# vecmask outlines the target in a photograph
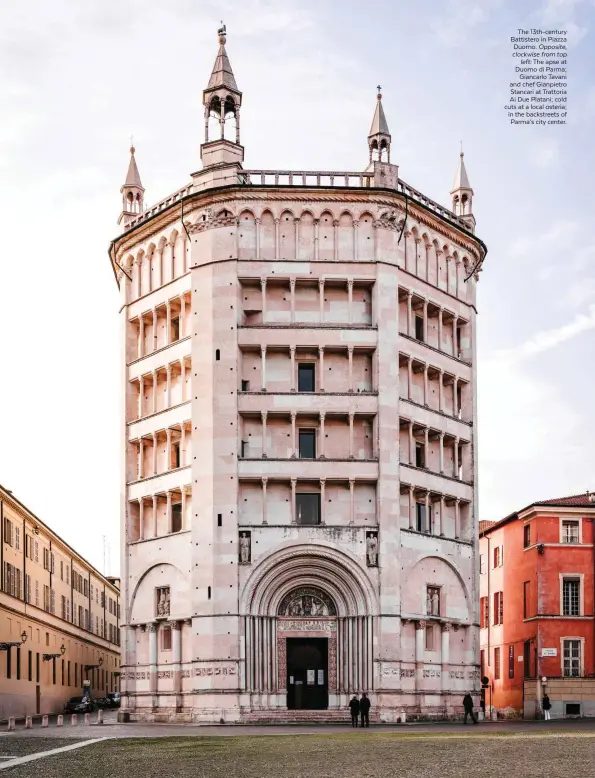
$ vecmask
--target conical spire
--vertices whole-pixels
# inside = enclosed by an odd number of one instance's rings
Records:
[[[226,27],[223,25],[218,31],[219,49],[208,85],[207,90],[225,87],[231,90],[238,91],[238,89],[228,56],[225,49],[226,35]]]
[[[461,149],[459,162],[452,188],[451,193],[461,189],[471,190],[471,186],[468,177],[464,161],[464,153]]]
[[[377,101],[374,115],[369,134],[369,137],[382,134],[390,136],[388,126],[382,104],[382,95],[379,90],[377,97]]]
[[[143,189],[137,164],[135,158],[135,150],[134,146],[130,146],[130,152],[131,156],[124,187],[138,187],[139,189]]]

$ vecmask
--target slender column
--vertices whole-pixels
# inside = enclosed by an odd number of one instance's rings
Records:
[[[164,469],[165,472],[172,469],[172,433],[172,429],[166,429],[166,466]]]
[[[354,458],[354,413],[350,411],[349,416],[349,458],[352,459]]]
[[[184,530],[186,527],[186,507],[187,497],[186,486],[182,485],[181,490],[181,530]]]
[[[428,341],[428,300],[424,298],[423,307],[423,330],[424,342],[427,343]]]
[[[181,373],[180,377],[181,383],[180,392],[181,398],[181,402],[184,402],[186,393],[185,391],[186,381],[186,366],[185,357],[180,360],[181,369]]]
[[[158,347],[157,326],[157,312],[156,308],[152,308],[152,315],[153,337],[153,346],[151,351],[155,351]]]
[[[267,459],[267,411],[261,411],[262,425],[262,457]]]
[[[348,279],[347,283],[348,299],[348,323],[352,325],[353,319],[353,286],[354,282],[353,279]]]
[[[139,438],[138,459],[138,480],[142,479],[144,476],[144,469],[143,465],[144,455],[144,442],[143,437]]]
[[[295,323],[295,296],[296,278],[290,278],[290,320],[292,324]]]
[[[349,523],[353,524],[355,520],[355,495],[354,491],[355,485],[355,479],[351,478],[349,479],[350,497],[350,514]]]
[[[439,369],[439,412],[443,412],[444,408],[443,387],[443,383],[444,373],[443,369]]]
[[[319,279],[319,315],[320,323],[324,323],[324,293],[325,283],[324,279]]]
[[[257,616],[254,621],[255,633],[255,691],[260,692],[262,691],[262,654],[261,631],[261,619]]]
[[[426,622],[422,620],[415,623],[415,646],[416,682],[416,691],[420,691],[423,685],[423,667],[425,656],[425,632]]]
[[[137,268],[137,279],[136,277],[137,285],[137,298],[140,298],[142,295],[142,261],[134,261]]]
[[[325,412],[320,412],[319,416],[320,420],[320,424],[319,428],[320,430],[319,439],[319,449],[317,453],[319,458],[325,458]]]
[[[409,452],[409,465],[415,465],[416,460],[415,459],[415,445],[413,431],[413,421],[410,421],[408,425]]]
[[[262,346],[261,349],[261,391],[265,392],[267,391],[266,386],[266,346]]]
[[[461,260],[457,257],[455,260],[455,296],[459,299],[459,292],[460,274]]]
[[[460,529],[461,531],[460,522],[460,499],[456,497],[455,504],[455,537],[456,539],[460,538]]]
[[[180,333],[180,339],[184,338],[185,334],[186,312],[186,302],[185,295],[181,295],[180,300],[180,325],[179,329]]]
[[[444,495],[441,495],[440,500],[440,520],[439,527],[437,523],[436,535],[444,536],[445,516],[445,499]]]
[[[299,218],[295,218],[294,220],[295,250],[295,254],[294,259],[298,259],[299,253]]]
[[[152,453],[152,473],[154,476],[157,475],[157,453],[158,447],[157,438],[157,434],[155,431],[152,435],[153,446]]]
[[[278,692],[278,665],[277,642],[277,617],[273,616],[271,619],[272,645],[272,658],[271,656],[273,674],[272,681],[271,690],[274,694]]]
[[[321,525],[325,523],[325,497],[326,479],[322,478],[324,479],[320,479],[321,512],[320,521]]]
[[[314,259],[317,260],[319,259],[319,219],[314,219]]]
[[[426,469],[430,470],[429,463],[429,428],[426,427],[424,430],[424,448],[425,446],[424,456],[425,460],[424,465]]]
[[[138,352],[138,358],[144,357],[144,340],[145,336],[144,327],[144,316],[141,314],[139,317],[139,329]]]
[[[157,525],[157,510],[158,500],[157,495],[152,495],[152,508],[153,530],[153,537],[157,537],[158,532]]]
[[[295,393],[296,389],[296,367],[295,363],[296,347],[292,346],[290,348],[290,368],[291,372],[290,381],[290,391]]]
[[[413,399],[412,386],[413,380],[412,357],[408,355],[408,399],[411,400]]]
[[[410,485],[409,488],[409,528],[414,530],[415,526],[415,520],[414,497],[414,487]]]
[[[443,691],[447,691],[449,686],[449,673],[450,651],[450,638],[451,624],[447,623],[443,623],[441,637],[442,641],[441,650],[441,685]]]
[[[353,384],[353,353],[354,351],[353,346],[348,346],[348,392],[351,393],[354,391]]]
[[[324,393],[324,348],[319,346],[319,381],[318,379],[319,387],[319,391]]]
[[[428,407],[429,401],[429,390],[428,379],[429,381],[428,374],[428,366],[426,363],[424,366],[424,405]]]
[[[166,408],[171,408],[171,376],[172,366],[167,364],[166,369]]]
[[[438,317],[438,349],[443,351],[443,309],[444,308],[440,307]]]
[[[267,284],[267,280],[264,276],[261,280],[261,296],[262,318],[262,322],[266,324],[267,318],[267,295],[266,290]]]
[[[353,225],[353,257],[354,261],[358,261],[358,221],[354,220]]]
[[[171,304],[170,300],[167,300],[166,305],[166,332],[165,343],[168,344],[171,342]]]
[[[172,632],[172,666],[174,682],[173,683],[173,688],[176,695],[181,695],[182,690],[181,667],[182,654],[181,653],[181,623],[178,621],[172,621],[170,624]]]
[[[339,234],[338,230],[339,226],[339,220],[333,220],[334,234],[334,247],[333,256],[335,261],[338,260],[339,248]]]
[[[439,469],[441,474],[444,474],[444,439],[445,433],[441,430],[439,440]]]
[[[455,478],[459,479],[459,459],[458,454],[459,438],[455,438],[454,441],[453,454],[454,472],[453,474]]]
[[[297,415],[295,411],[291,411],[291,458],[297,458],[296,441],[296,417]]]
[[[457,400],[458,396],[458,386],[459,378],[455,376],[453,382],[453,416],[457,417],[459,409],[458,408],[458,404]]]
[[[457,358],[459,357],[458,350],[457,337],[458,317],[455,315],[453,318],[453,355]]]
[[[144,498],[139,498],[138,502],[139,506],[139,539],[142,540],[144,539]]]
[[[175,242],[170,244],[170,251],[169,255],[170,263],[170,280],[173,280],[175,277]],[[182,247],[185,249],[185,239]]]
[[[181,431],[180,440],[180,465],[181,467],[185,466],[187,458],[186,455],[186,427],[183,421],[180,426]]]
[[[267,517],[267,488],[268,478],[263,476],[262,481],[262,488],[263,510],[263,524],[268,524]]]
[[[413,322],[412,299],[412,292],[408,290],[407,295],[407,334],[411,337],[413,337]]]
[[[157,407],[157,372],[155,369],[152,373],[152,414],[156,413]]]
[[[275,258],[279,259],[280,253],[280,247],[279,224],[279,219],[275,217],[274,221],[275,227]]]
[[[153,622],[147,625],[149,641],[149,659],[150,691],[154,694],[157,690],[157,624]]]
[[[261,241],[260,230],[260,225],[261,221],[260,218],[255,218],[256,240],[256,260],[260,260]]]
[[[171,521],[171,501],[172,495],[171,491],[166,491],[166,512],[167,532],[172,532]]]
[[[430,495],[429,491],[426,491],[425,498],[425,527],[424,529],[426,533],[431,534],[432,526],[430,510]]]
[[[291,482],[291,520],[292,524],[297,524],[296,505],[296,489],[297,479],[292,477]]]

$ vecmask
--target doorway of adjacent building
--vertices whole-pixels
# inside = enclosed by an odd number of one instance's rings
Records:
[[[41,696],[40,685],[36,685],[36,714],[40,716],[41,704]]]
[[[304,710],[326,709],[328,705],[328,638],[287,638],[287,704],[289,709]]]

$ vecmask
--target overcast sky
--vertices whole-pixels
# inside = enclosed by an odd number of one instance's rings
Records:
[[[103,569],[103,535],[111,545],[111,573],[119,568],[119,300],[106,249],[115,235],[131,132],[148,205],[182,186],[198,167],[203,128],[202,96],[217,52],[216,30],[222,19],[228,27],[227,51],[243,95],[242,134],[248,168],[355,170],[367,165],[367,136],[379,83],[393,140],[392,157],[405,181],[447,206],[461,139],[475,198],[477,233],[490,248],[479,285],[478,347],[479,385],[480,519],[496,519],[533,501],[595,489],[595,260],[593,172],[595,165],[595,0],[316,0],[33,0],[23,3],[0,3],[0,202],[2,217],[0,448],[0,481],[94,564]],[[564,26],[571,35],[569,125],[561,127],[510,127],[504,110],[514,67],[509,39],[520,26]]]

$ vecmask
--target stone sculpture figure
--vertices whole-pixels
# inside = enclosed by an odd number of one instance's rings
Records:
[[[368,533],[367,538],[367,550],[366,548],[367,556],[367,562],[368,566],[377,566],[378,562],[378,537],[376,533]]]
[[[169,588],[162,588],[158,590],[157,615],[159,617],[164,617],[169,616],[170,612],[170,595]]]
[[[251,556],[251,539],[249,533],[244,532],[240,534],[239,544],[240,548],[240,564],[249,564]]]

